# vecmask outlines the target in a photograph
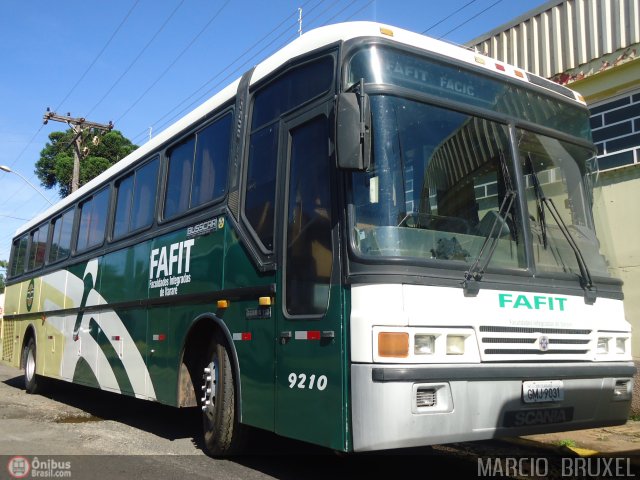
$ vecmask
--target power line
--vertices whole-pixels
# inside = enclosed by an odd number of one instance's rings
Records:
[[[341,10],[326,21],[325,25],[327,24],[336,18],[346,10],[351,7],[351,6],[357,2],[357,0],[352,0],[349,4]]]
[[[129,17],[140,1],[141,0],[135,0],[135,2],[103,47],[84,72],[65,96],[60,102],[56,110],[66,101],[92,68],[110,44]],[[42,129],[44,125],[41,125],[20,153],[8,166],[12,168],[24,154],[31,145]],[[0,184],[2,181],[0,178]]]
[[[345,20],[349,20],[362,11],[374,2],[376,0],[369,0],[366,4],[346,18]]]
[[[14,167],[14,166],[22,156],[25,152],[31,145],[35,139],[42,129],[44,125],[41,124],[37,131],[35,133],[31,138],[29,141],[19,154],[8,166],[12,168]],[[0,182],[2,181],[0,178]]]
[[[53,109],[57,111],[62,105],[69,97],[75,89],[85,77],[94,65],[110,44],[129,17],[138,4],[140,0],[136,0],[133,6],[132,6],[106,43],[78,80],[55,109]]]
[[[177,118],[189,110],[203,99],[207,97],[219,86],[245,65],[251,60],[259,55],[267,49],[284,36],[282,34],[267,44],[259,51],[238,67],[223,78],[188,105],[181,110],[164,123],[157,127],[160,130],[169,125]],[[331,10],[340,0],[336,0],[328,7],[318,14],[311,20],[306,19],[308,25],[318,21],[324,14]],[[357,2],[357,0],[352,0],[347,6],[325,21],[325,24],[334,19]],[[298,33],[296,32],[285,39],[284,43],[277,47],[278,49],[285,45],[298,36]],[[358,13],[372,3],[373,0],[370,1],[350,16],[352,16]],[[224,71],[244,56],[245,52],[237,59],[222,70]],[[315,9],[326,0],[322,0],[308,11],[308,14]],[[133,139],[136,139],[148,133],[146,129]],[[215,76],[206,82],[205,85],[220,75],[220,72]],[[294,14],[292,14],[279,24],[281,25]],[[297,21],[291,26],[298,26]],[[272,30],[265,38],[274,32]],[[204,85],[195,91],[203,89]],[[171,111],[173,111],[178,107],[174,107]],[[168,115],[166,114],[161,118],[164,118]],[[187,98],[191,98],[195,93]],[[183,101],[178,106],[185,102]]]
[[[151,124],[155,125],[167,118],[177,109],[183,104],[194,96],[214,80],[236,63],[253,49],[262,43],[292,17],[295,14],[293,13],[285,18],[273,29],[267,34],[257,41],[234,60],[212,77],[211,77],[199,87],[160,118]],[[144,131],[134,137],[134,139],[147,135],[147,128]],[[241,65],[242,68],[253,56]]]
[[[500,3],[504,0],[498,0],[492,4],[481,11],[475,14],[471,17],[465,21],[461,23],[455,27],[439,37],[437,39],[441,39],[445,37],[454,31],[463,26],[472,20],[476,18],[484,13],[499,3]]]
[[[23,221],[28,221],[28,219],[14,216],[10,215],[2,214],[0,214],[0,217],[4,217],[13,219]]]
[[[265,46],[263,42],[278,30],[298,12],[296,10],[282,20],[278,25],[248,48],[234,60],[206,81],[188,96],[171,109],[160,118],[151,124],[155,126],[169,116],[170,119],[156,127],[159,131],[166,125],[170,124],[177,117],[197,103],[203,98],[208,96],[211,92],[235,73],[242,69],[246,65],[280,38],[282,38],[282,34],[277,37],[267,44]],[[204,93],[176,114],[171,116],[178,108],[194,96],[239,61],[252,50],[259,45],[263,45],[261,49],[246,60]],[[134,140],[144,137],[147,133],[147,128],[134,137]],[[327,0],[320,0],[320,2],[312,7],[308,13],[310,13]],[[297,21],[287,26],[287,30],[297,25]],[[313,0],[308,0],[300,8],[304,8]]]
[[[133,60],[126,68],[124,71],[116,80],[101,98],[89,111],[84,117],[88,117],[105,99],[137,62],[143,54],[158,36],[173,17],[180,7],[184,4],[185,0],[181,0],[180,2],[170,14],[152,37]]]
[[[312,24],[316,21],[323,15],[333,8],[340,0],[333,0],[335,1],[328,6],[328,7],[318,14],[317,13],[316,17],[311,20],[307,20],[308,25]]]
[[[442,23],[465,8],[473,3],[478,0],[472,0],[467,3],[453,12],[432,25],[422,32],[420,33],[425,34],[429,31]]]
[[[198,33],[170,64],[157,78],[134,102],[130,107],[125,110],[116,121],[116,124],[129,113],[166,74],[175,64],[189,49],[218,16],[230,1],[231,0],[226,0],[225,2],[211,18],[207,22]]]

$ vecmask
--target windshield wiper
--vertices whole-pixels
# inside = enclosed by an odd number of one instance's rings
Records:
[[[465,296],[476,296],[479,291],[479,282],[482,278],[489,263],[497,247],[498,242],[505,225],[508,227],[507,220],[507,214],[511,209],[515,199],[516,194],[512,184],[511,178],[503,153],[500,152],[499,159],[502,172],[503,180],[506,190],[504,196],[497,214],[474,262],[469,269],[465,272],[462,284]],[[483,262],[481,262],[485,250],[488,250]]]
[[[582,253],[561,216],[552,198],[547,198],[542,190],[530,155],[527,155],[532,180],[538,208],[539,220],[544,248],[547,249],[547,230],[544,213],[544,207],[546,206],[567,242],[574,253],[580,272],[581,285],[584,290],[585,303],[590,304],[595,303],[597,296],[597,292],[592,280],[590,272]]]

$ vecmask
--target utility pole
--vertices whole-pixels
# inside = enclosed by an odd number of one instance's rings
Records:
[[[75,192],[79,187],[79,179],[80,161],[88,155],[89,149],[83,145],[85,139],[83,134],[88,130],[97,130],[103,133],[113,129],[113,124],[110,120],[108,124],[102,124],[89,121],[84,118],[73,118],[69,112],[66,116],[59,115],[47,108],[43,118],[43,123],[47,124],[49,120],[52,120],[68,124],[75,134],[75,136],[72,142],[74,147],[74,161],[71,192]],[[97,145],[97,135],[94,139],[94,144]]]

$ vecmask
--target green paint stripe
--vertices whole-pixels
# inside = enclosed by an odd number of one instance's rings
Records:
[[[90,333],[105,355],[111,367],[119,386],[121,392],[135,393],[133,389],[124,366],[118,354],[112,344],[98,324],[93,318],[91,318],[89,324]]]

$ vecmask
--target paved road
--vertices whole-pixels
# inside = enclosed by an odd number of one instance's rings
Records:
[[[478,458],[485,464],[491,461],[494,474],[497,456],[523,458],[549,457],[549,450],[495,441],[470,443],[397,451],[383,455],[358,455],[340,456],[321,448],[281,438],[265,432],[252,432],[251,455],[227,460],[213,459],[204,455],[200,448],[200,413],[194,409],[180,410],[152,403],[60,382],[56,382],[44,395],[29,395],[24,392],[21,371],[0,365],[0,478],[11,478],[6,467],[13,456],[24,456],[30,464],[42,471],[71,472],[70,478],[112,479],[117,478],[161,479],[200,478],[231,479],[340,479],[345,478],[394,479],[409,475],[421,478],[449,475],[459,478],[475,478],[478,474]],[[547,478],[563,478],[558,469],[559,460],[551,459],[533,466],[548,469]],[[17,468],[25,466],[17,459],[10,465]],[[507,471],[498,476],[509,478],[511,473]],[[523,465],[525,469],[532,467],[530,462]]]

